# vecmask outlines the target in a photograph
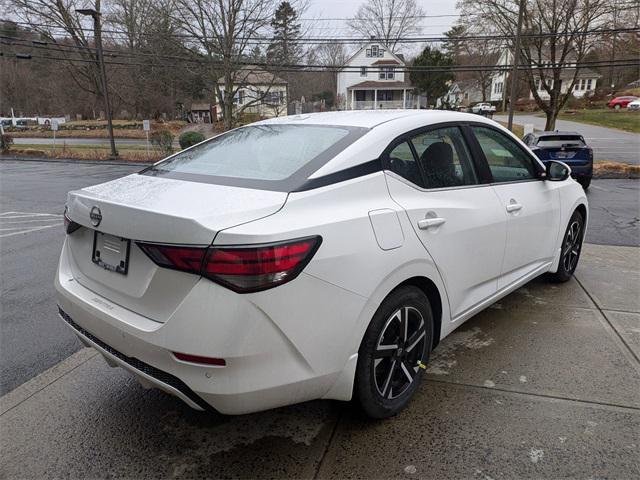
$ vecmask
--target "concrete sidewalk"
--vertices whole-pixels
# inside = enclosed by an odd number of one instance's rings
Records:
[[[627,479],[640,477],[640,248],[586,245],[575,280],[561,286],[538,279],[467,322],[438,346],[429,364],[428,378],[407,410],[393,419],[377,422],[366,420],[348,405],[320,401],[242,417],[226,417],[192,411],[177,400],[156,390],[145,391],[121,369],[110,369],[94,351],[86,348],[0,399],[0,474],[1,478],[114,477],[153,478],[233,477],[238,478],[566,478],[601,477]]]

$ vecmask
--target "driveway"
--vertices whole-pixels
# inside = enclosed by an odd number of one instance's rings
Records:
[[[588,144],[594,149],[595,161],[607,160],[631,164],[640,164],[640,135],[619,130],[559,119],[556,123],[556,130],[575,131],[583,135]],[[532,123],[535,129],[543,130],[545,126],[545,118],[532,115],[518,115],[514,115],[514,123],[521,125]],[[494,120],[506,122],[509,118],[505,115],[495,115]],[[638,120],[640,121],[640,114]]]

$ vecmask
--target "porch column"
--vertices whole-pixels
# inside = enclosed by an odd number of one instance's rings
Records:
[[[377,109],[377,89],[374,89],[374,110]]]
[[[403,89],[403,109],[406,109],[406,89]]]
[[[351,110],[354,110],[354,91],[352,88],[351,93]]]

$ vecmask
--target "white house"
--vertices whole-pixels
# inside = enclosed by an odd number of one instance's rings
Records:
[[[402,108],[417,108],[417,99],[412,93],[413,89],[405,75],[404,69],[405,63],[403,57],[392,52],[383,44],[372,42],[359,49],[346,63],[337,75],[337,103],[339,108],[348,110]]]
[[[437,106],[439,106],[445,103],[452,107],[467,107],[479,102],[483,102],[482,88],[479,80],[472,79],[468,80],[455,81],[451,84],[447,93],[438,101]]]
[[[588,68],[580,68],[572,91],[572,95],[577,98],[581,98],[588,92],[595,90],[597,82],[601,75]],[[505,70],[501,70],[492,75],[490,101],[502,101],[506,83],[509,77],[509,72]],[[561,72],[560,77],[561,86],[560,89],[563,94],[567,92],[575,73],[575,62],[569,61]],[[512,53],[506,48],[500,56],[497,65],[504,66],[512,64]],[[534,80],[538,95],[544,100],[549,100],[549,95],[542,85],[541,79],[536,76]],[[542,64],[551,65],[551,60],[543,60]],[[529,99],[534,100],[533,92],[530,92]],[[546,80],[551,82],[550,88],[554,85],[552,80]],[[538,69],[537,65],[531,67]]]
[[[287,115],[288,97],[288,82],[256,66],[247,65],[235,72],[233,78],[234,84],[232,89],[236,92],[234,96],[234,104],[238,109],[245,107],[243,112],[256,114],[268,118]],[[222,106],[217,104],[214,113],[218,119],[222,118]],[[225,92],[224,78],[219,78],[218,83],[221,92]]]

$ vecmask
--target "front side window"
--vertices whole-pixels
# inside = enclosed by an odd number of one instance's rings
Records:
[[[145,174],[213,183],[276,190],[299,187],[312,172],[328,161],[336,154],[365,133],[366,129],[354,127],[286,124],[282,125],[267,125],[247,126],[233,130],[213,138],[206,142],[180,153],[141,172]],[[291,183],[300,182],[296,186]]]
[[[433,130],[415,136],[411,140],[416,152],[424,177],[425,188],[443,188],[477,184],[477,178],[471,162],[471,158],[459,127],[447,127]]]
[[[537,170],[533,160],[516,142],[497,130],[485,127],[475,126],[471,126],[473,131],[487,162],[493,177],[494,182],[508,182],[537,179]]]

